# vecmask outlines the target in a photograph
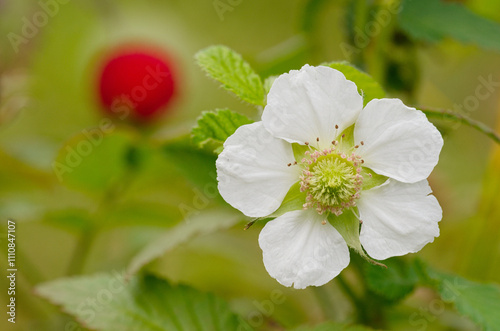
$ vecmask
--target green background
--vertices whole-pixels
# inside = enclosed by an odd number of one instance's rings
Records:
[[[196,204],[197,192],[213,181],[215,155],[190,149],[175,139],[189,133],[201,111],[227,107],[257,120],[260,112],[222,89],[196,66],[194,53],[212,44],[224,44],[238,52],[264,77],[299,68],[306,63],[317,65],[323,62],[348,60],[356,63],[382,83],[390,96],[401,97],[406,104],[452,109],[474,94],[481,77],[500,82],[500,56],[498,46],[487,47],[454,37],[453,31],[434,41],[413,40],[410,47],[385,43],[378,50],[370,46],[363,50],[362,57],[347,57],[342,51],[341,43],[350,41],[347,14],[350,1],[242,1],[220,16],[211,0],[174,1],[72,1],[58,5],[58,12],[16,53],[8,37],[9,33],[22,34],[23,17],[30,18],[41,10],[40,4],[30,1],[0,2],[0,72],[1,76],[0,151],[0,218],[17,220],[18,268],[18,322],[14,327],[1,318],[0,327],[9,330],[63,330],[69,318],[45,301],[32,295],[33,285],[67,275],[124,269],[135,254],[169,228],[183,221],[182,206]],[[443,209],[444,217],[440,224],[441,235],[418,254],[432,266],[478,281],[500,282],[500,149],[488,137],[464,125],[437,123],[444,133],[445,143],[439,163],[428,180]],[[254,302],[268,300],[273,290],[282,291],[286,297],[269,319],[289,328],[308,323],[315,324],[333,318],[340,322],[350,322],[351,307],[343,302],[343,295],[336,284],[328,288],[335,307],[330,316],[326,314],[312,289],[296,291],[280,286],[264,269],[257,241],[259,224],[244,232],[245,217],[238,216],[241,222],[229,229],[197,238],[173,249],[148,267],[155,274],[211,292],[229,301],[234,310],[245,316],[255,309]],[[78,168],[60,183],[51,165],[61,150],[79,141],[78,135],[82,130],[97,126],[103,115],[95,99],[97,63],[106,50],[113,46],[136,41],[151,43],[166,49],[175,60],[179,92],[168,114],[145,129],[138,130],[123,124]],[[418,326],[409,324],[409,316],[431,302],[436,294],[425,288],[419,288],[400,305],[389,308],[389,329],[417,330]],[[500,92],[497,88],[468,115],[500,131]],[[436,318],[427,318],[428,330],[471,330],[475,327],[450,309]],[[500,23],[500,7],[497,1],[463,1],[469,10]],[[139,166],[123,159],[124,152],[131,144],[137,147]],[[203,207],[201,213],[225,208],[219,197],[212,197]],[[391,69],[399,60],[403,81],[391,81]],[[87,245],[89,249],[83,264],[77,250]],[[7,299],[5,278],[1,279],[2,304]],[[4,267],[5,256],[2,252],[0,259]]]

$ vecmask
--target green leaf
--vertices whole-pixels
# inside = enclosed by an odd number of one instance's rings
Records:
[[[217,154],[221,152],[223,147],[223,144],[227,138],[233,134],[240,126],[252,123],[252,121],[245,116],[228,109],[219,109],[215,111],[204,111],[198,119],[197,126],[193,128],[191,132],[193,143],[198,146],[201,147],[209,146]]]
[[[275,75],[273,75],[266,78],[263,85],[266,95],[268,94],[274,82],[279,76]]]
[[[379,186],[385,183],[388,179],[388,177],[375,173],[374,171],[368,168],[364,167],[362,169],[362,174],[364,179],[363,181],[363,185],[362,190],[368,190],[374,187]]]
[[[240,55],[229,48],[225,46],[212,46],[198,52],[195,57],[201,68],[211,77],[221,82],[224,88],[234,93],[243,100],[256,105],[264,105],[264,91],[262,82],[260,77]]]
[[[329,322],[314,326],[302,326],[292,330],[295,331],[368,331],[373,330],[373,329],[360,325],[352,325],[338,324],[330,322]]]
[[[362,248],[359,237],[360,225],[359,221],[352,211],[346,209],[341,215],[337,216],[333,214],[328,214],[328,219],[335,228],[342,236],[350,248],[354,249],[357,252],[364,257],[366,256]]]
[[[162,146],[162,150],[163,154],[171,165],[176,170],[194,185],[203,189],[216,184],[216,170],[215,163],[217,157],[211,152],[200,149],[192,144],[191,140],[186,137],[181,137],[181,138],[171,141]]]
[[[344,148],[352,148],[355,146],[354,133],[354,124],[353,124],[338,134],[338,136],[334,139],[340,142],[340,140],[343,147]]]
[[[296,162],[301,163],[302,161],[305,157],[305,152],[307,151],[311,151],[311,150],[310,146],[305,145],[301,145],[297,143],[292,143],[292,148]]]
[[[247,324],[231,311],[227,303],[211,294],[204,293],[190,287],[183,285],[174,286],[165,280],[149,275],[141,277],[137,276],[126,282],[123,274],[116,273],[60,279],[37,286],[35,290],[36,294],[61,307],[63,311],[75,317],[78,322],[86,328],[105,331],[122,330],[160,331],[219,330],[249,330]]]
[[[462,43],[473,44],[486,49],[500,51],[500,24],[482,17],[472,12],[463,5],[456,3],[433,0],[403,0],[399,17],[399,23],[402,28],[415,38],[433,42],[441,40],[446,37],[451,37]]]
[[[105,215],[106,222],[100,226],[104,227],[144,226],[153,226],[170,227],[178,223],[183,218],[177,206],[145,200],[128,200],[125,202],[116,203],[110,212]]]
[[[365,264],[363,270],[368,288],[373,292],[391,302],[396,302],[403,299],[414,290],[419,280],[418,272],[416,271],[413,263],[408,262],[401,258],[393,258],[383,261],[387,265],[387,269],[369,264]]]
[[[367,261],[372,264],[379,266],[386,267],[385,265],[374,260],[369,257],[365,252],[362,247],[359,236],[360,228],[360,222],[352,210],[344,210],[344,212],[338,216],[330,213],[328,216],[328,220],[333,227],[341,234],[343,238],[346,242],[348,246],[354,250],[362,257]]]
[[[105,191],[114,184],[121,180],[126,173],[130,168],[128,158],[134,138],[133,133],[126,131],[116,131],[111,134],[105,134],[97,129],[79,133],[64,144],[52,165],[55,175],[61,182],[69,187],[87,192],[100,194]]]
[[[300,182],[296,182],[298,183],[293,184],[288,192],[279,208],[273,213],[266,217],[278,217],[290,211],[298,210],[302,210],[304,204],[306,200],[306,192],[300,192]]]
[[[129,274],[134,274],[147,264],[166,253],[168,251],[196,237],[215,232],[219,230],[229,228],[237,223],[241,220],[241,215],[235,211],[221,209],[205,211],[201,211],[191,207],[187,207],[180,206],[180,208],[185,208],[185,220],[180,224],[170,230],[152,242],[134,257],[129,265],[127,270]]]
[[[345,75],[345,77],[349,80],[354,82],[357,86],[359,91],[363,96],[364,106],[373,99],[385,97],[385,93],[382,87],[371,76],[360,70],[355,67],[347,62],[333,62],[331,63],[321,64],[340,71]]]
[[[458,312],[468,317],[482,327],[486,331],[497,331],[500,324],[500,287],[496,284],[483,284],[471,281],[458,276],[444,273],[434,270],[428,267],[427,270],[428,277],[433,281],[432,285],[436,288],[445,302],[453,303]]]

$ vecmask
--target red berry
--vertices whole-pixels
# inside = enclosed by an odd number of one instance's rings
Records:
[[[105,110],[122,119],[130,117],[137,120],[148,120],[164,112],[173,97],[175,90],[175,83],[172,71],[172,65],[165,55],[149,50],[128,50],[117,51],[105,61],[99,79],[99,86],[100,98]]]

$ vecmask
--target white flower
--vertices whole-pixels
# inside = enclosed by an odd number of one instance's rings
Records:
[[[302,198],[303,205],[289,211],[267,223],[260,234],[259,240],[265,266],[270,275],[283,285],[298,288],[323,285],[339,274],[349,263],[348,237],[343,239],[339,225],[346,215],[357,215],[362,222],[361,229],[356,238],[371,257],[382,260],[391,257],[416,252],[439,235],[438,223],[442,216],[442,211],[426,180],[437,163],[443,143],[441,135],[421,111],[405,106],[399,99],[374,99],[363,108],[363,100],[353,82],[347,80],[341,72],[327,67],[313,67],[305,65],[300,71],[292,71],[277,78],[268,95],[268,101],[262,116],[262,121],[240,127],[224,144],[224,149],[217,161],[217,169],[220,193],[227,202],[250,217],[265,217],[277,211],[292,187],[301,187],[295,191]]]

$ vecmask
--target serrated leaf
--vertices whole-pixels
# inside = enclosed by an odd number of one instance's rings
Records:
[[[127,331],[152,331],[227,330],[248,329],[246,324],[238,316],[231,312],[227,303],[211,294],[204,293],[190,287],[183,285],[174,286],[165,280],[149,275],[141,277],[137,276],[126,282],[123,274],[116,273],[60,279],[37,286],[34,293],[61,307],[62,310],[75,317],[77,321],[87,328],[104,331],[122,330]]]
[[[198,236],[205,235],[223,229],[229,228],[237,223],[241,220],[241,215],[233,210],[227,210],[221,209],[205,211],[201,211],[189,206],[179,206],[186,209],[182,211],[185,213],[185,220],[181,223],[164,234],[152,242],[136,255],[129,264],[127,272],[130,274],[134,274],[147,264],[166,253],[168,251]]]
[[[483,48],[500,51],[500,24],[477,15],[461,4],[434,0],[403,0],[401,6],[401,10],[399,14],[399,25],[414,38],[430,41],[439,41],[446,37],[451,37],[462,43],[474,44]]]
[[[264,91],[262,81],[260,77],[240,55],[227,47],[218,45],[209,47],[198,52],[195,57],[201,68],[211,77],[222,83],[224,88],[234,93],[243,100],[255,105],[264,105]]]
[[[500,323],[500,288],[498,284],[485,284],[474,282],[458,276],[439,272],[427,267],[427,274],[430,279],[434,281],[432,284],[437,290],[445,302],[453,303],[458,312],[466,316],[479,325],[486,331],[493,331],[497,330]]]
[[[365,263],[363,270],[368,288],[373,292],[391,302],[396,302],[403,299],[414,290],[419,280],[418,274],[413,263],[410,263],[401,258],[392,258],[384,261],[388,268],[383,268]]]
[[[349,80],[354,82],[357,86],[359,91],[363,96],[363,101],[365,106],[371,99],[385,98],[385,92],[378,82],[375,81],[371,76],[360,70],[355,67],[347,62],[333,62],[329,63],[321,64],[340,71],[345,75],[345,77]]]
[[[197,126],[193,128],[191,132],[193,143],[198,146],[201,147],[209,146],[217,154],[221,152],[223,144],[227,138],[233,134],[240,126],[252,123],[250,119],[245,116],[228,109],[221,109],[214,111],[204,111],[198,119]]]

